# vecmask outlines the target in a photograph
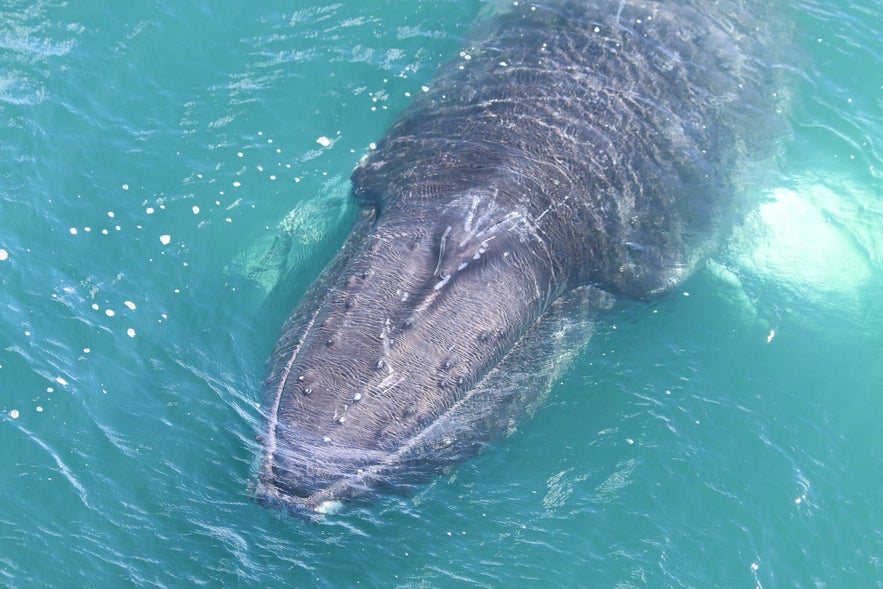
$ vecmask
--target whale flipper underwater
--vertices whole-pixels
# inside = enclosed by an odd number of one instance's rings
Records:
[[[307,512],[371,492],[405,490],[477,452],[535,407],[562,360],[588,341],[595,312],[611,307],[616,297],[645,298],[680,284],[714,247],[737,212],[733,175],[745,162],[775,110],[765,14],[769,6],[738,1],[515,2],[510,10],[483,23],[461,58],[443,66],[431,89],[417,98],[352,174],[353,192],[361,211],[349,240],[286,323],[270,362],[266,384],[266,428],[256,490],[259,500]]]

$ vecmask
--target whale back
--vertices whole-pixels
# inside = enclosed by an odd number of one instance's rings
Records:
[[[724,217],[733,213],[733,171],[749,157],[757,127],[775,116],[774,84],[762,57],[768,57],[763,29],[768,8],[743,4],[639,1],[615,2],[515,3],[511,11],[480,26],[474,40],[452,63],[445,64],[429,91],[419,96],[353,174],[354,193],[364,204],[398,212],[448,200],[475,191],[494,191],[500,204],[525,210],[565,268],[569,286],[596,283],[616,292],[641,297],[680,283],[719,239]]]

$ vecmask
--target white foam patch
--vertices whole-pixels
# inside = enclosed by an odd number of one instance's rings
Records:
[[[854,293],[873,276],[872,261],[857,235],[852,230],[851,219],[839,222],[837,212],[846,198],[821,185],[812,185],[797,191],[786,188],[775,189],[770,195],[770,200],[761,205],[747,220],[743,228],[734,237],[731,246],[736,262],[745,271],[764,275],[801,290],[832,293]]]
[[[315,507],[314,510],[316,513],[324,515],[333,515],[340,512],[343,507],[343,503],[339,501],[335,500],[325,500]]]

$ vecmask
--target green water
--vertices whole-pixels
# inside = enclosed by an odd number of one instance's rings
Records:
[[[883,587],[883,277],[881,5],[873,1],[798,4],[795,35],[802,58],[792,64],[791,134],[781,153],[754,182],[769,200],[744,226],[716,261],[677,291],[651,302],[624,302],[603,319],[589,348],[561,378],[536,416],[492,449],[408,497],[394,497],[312,524],[260,507],[249,498],[261,430],[260,382],[279,328],[293,305],[342,240],[354,212],[346,199],[348,172],[444,60],[456,54],[469,24],[486,7],[479,1],[290,3],[272,0],[258,4],[159,1],[122,3],[4,0],[0,7],[0,586],[17,587],[310,587]],[[291,249],[269,247],[288,213]],[[294,263],[294,274],[280,277],[282,262]]]

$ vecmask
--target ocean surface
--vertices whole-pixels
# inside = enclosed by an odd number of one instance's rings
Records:
[[[284,319],[342,242],[355,215],[349,191],[349,172],[444,61],[456,57],[471,24],[491,7],[477,0],[219,3],[160,0],[114,3],[49,0],[0,0],[0,586],[5,587],[756,587],[866,588],[883,586],[883,46],[880,0],[799,0],[781,42],[794,44],[786,113],[791,129],[778,153],[746,183],[762,200],[709,265],[676,291],[649,301],[622,301],[600,320],[592,343],[557,381],[535,416],[483,454],[406,496],[390,496],[313,523],[262,507],[251,499],[262,426],[261,385],[267,360]]]

